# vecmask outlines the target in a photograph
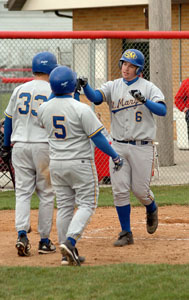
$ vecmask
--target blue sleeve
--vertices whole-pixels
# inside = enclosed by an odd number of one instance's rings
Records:
[[[12,119],[7,117],[6,115],[4,123],[4,146],[9,146],[11,145],[11,141],[12,127]]]
[[[102,103],[103,101],[103,97],[101,93],[100,92],[100,91],[92,89],[88,83],[83,89],[85,94],[89,100],[95,104],[96,105],[98,105]]]
[[[92,137],[91,138],[95,145],[103,152],[112,157],[112,159],[115,159],[118,155],[109,143],[107,139],[105,137],[101,132],[98,132],[97,134]]]
[[[74,94],[74,99],[78,101],[80,101],[80,93],[76,91]]]
[[[52,91],[47,101],[49,101],[51,99],[55,97],[55,95]]]
[[[145,103],[145,106],[153,113],[160,116],[165,116],[167,112],[167,108],[165,104],[162,102],[154,102],[150,100],[147,99]]]

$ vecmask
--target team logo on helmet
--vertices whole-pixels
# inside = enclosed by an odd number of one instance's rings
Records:
[[[66,87],[68,85],[68,81],[64,82],[62,82],[61,85],[62,87]]]
[[[124,54],[125,57],[131,59],[137,59],[137,56],[135,52],[131,51],[126,51]]]
[[[48,62],[48,60],[43,60],[42,59],[41,64],[46,65]]]

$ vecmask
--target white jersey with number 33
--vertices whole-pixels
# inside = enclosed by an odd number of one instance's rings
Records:
[[[33,80],[17,87],[14,91],[11,97],[8,105],[6,109],[5,114],[7,117],[12,118],[12,130],[11,141],[12,143],[19,142],[29,143],[44,142],[48,142],[47,134],[45,130],[39,126],[37,115],[38,109],[40,105],[44,102],[46,102],[48,98],[51,93],[50,85],[47,81],[41,80]]]

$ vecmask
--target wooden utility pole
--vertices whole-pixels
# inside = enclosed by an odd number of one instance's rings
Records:
[[[167,107],[167,113],[166,117],[156,117],[157,131],[158,150],[159,160],[160,166],[170,166],[174,164],[174,153],[173,130],[173,106],[172,83],[172,46],[171,48],[172,40],[155,39],[157,40],[151,39],[149,44],[150,48],[150,79],[155,85],[159,87],[165,96],[166,103]],[[149,31],[171,31],[172,27],[171,20],[171,0],[149,0]]]

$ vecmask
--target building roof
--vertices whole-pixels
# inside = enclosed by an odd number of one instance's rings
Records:
[[[47,11],[46,12],[40,11],[10,11],[5,8],[4,5],[6,1],[4,0],[0,0],[0,30],[3,31],[31,31],[69,31],[73,30],[72,13],[71,11],[66,11],[64,15],[68,16],[65,18],[57,18],[56,14],[52,10],[51,12]]]
[[[58,10],[68,10],[86,8],[108,7],[138,5],[145,5],[150,1],[146,0],[102,0],[104,1],[98,0],[89,1],[87,0],[82,0],[78,1],[74,0],[65,1],[59,0],[47,0],[49,1],[43,0],[8,0],[6,4],[6,8],[8,8],[8,10]]]
[[[128,6],[143,5],[147,5],[149,4],[149,0],[102,0],[104,1],[98,0],[92,0],[90,1],[86,0],[82,0],[78,1],[74,0],[65,1],[61,0],[26,0],[7,0],[5,7],[10,11],[21,11],[19,10],[27,11],[33,10],[48,11],[56,11],[54,10],[60,11],[78,9],[86,8],[109,7]],[[189,0],[172,0],[172,4],[182,4],[189,3]]]

